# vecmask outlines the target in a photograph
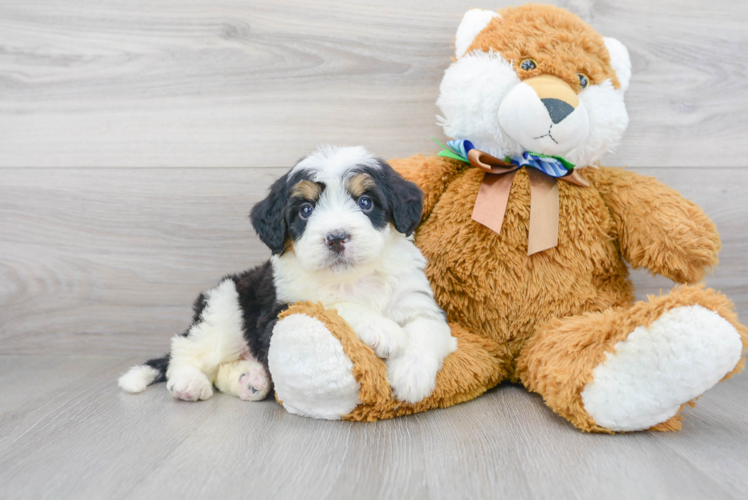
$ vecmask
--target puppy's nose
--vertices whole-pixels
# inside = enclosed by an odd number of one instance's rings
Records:
[[[344,249],[346,244],[350,239],[350,235],[343,231],[336,231],[326,234],[326,242],[328,249],[332,251],[337,253],[341,253]]]
[[[574,111],[574,107],[567,103],[559,99],[551,98],[545,98],[541,100],[548,112],[554,124],[558,124]]]

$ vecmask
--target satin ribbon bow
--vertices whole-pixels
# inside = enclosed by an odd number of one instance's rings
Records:
[[[472,215],[472,219],[500,234],[515,173],[522,167],[526,167],[531,189],[531,200],[528,242],[528,256],[558,246],[559,204],[558,179],[583,187],[588,187],[589,183],[583,176],[574,170],[575,165],[561,157],[528,152],[501,160],[476,149],[469,140],[452,140],[438,155],[463,161],[486,172],[478,192]]]

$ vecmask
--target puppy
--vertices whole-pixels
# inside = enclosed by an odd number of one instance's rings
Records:
[[[295,302],[314,301],[338,312],[362,341],[387,363],[389,381],[396,398],[414,404],[433,392],[436,375],[446,357],[457,348],[443,311],[437,305],[424,271],[426,262],[411,236],[420,221],[424,196],[415,184],[406,181],[387,164],[360,147],[337,148],[324,145],[305,158],[272,185],[269,195],[252,209],[250,217],[255,230],[273,254],[269,261],[242,274],[227,276],[215,288],[197,297],[192,325],[184,334],[173,337],[170,354],[132,368],[118,380],[122,390],[141,393],[149,384],[165,381],[172,396],[189,402],[211,398],[214,384],[220,390],[253,401],[265,398],[272,386],[267,366],[272,333],[278,314]]]

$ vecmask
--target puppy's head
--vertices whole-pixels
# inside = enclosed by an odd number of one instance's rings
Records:
[[[419,223],[423,207],[423,194],[416,185],[405,180],[385,162],[373,156],[362,147],[338,148],[324,145],[304,158],[287,173],[272,185],[269,195],[252,209],[250,216],[253,225],[259,236],[275,255],[290,251],[294,253],[302,269],[312,271],[328,269],[338,273],[374,262],[381,256],[392,229],[409,237]]]

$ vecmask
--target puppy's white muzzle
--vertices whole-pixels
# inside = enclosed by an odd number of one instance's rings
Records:
[[[572,150],[586,138],[589,132],[589,119],[585,106],[565,82],[557,78],[545,75],[526,80],[514,86],[502,100],[498,113],[499,124],[509,137],[515,140],[527,151],[551,155],[562,155]]]

